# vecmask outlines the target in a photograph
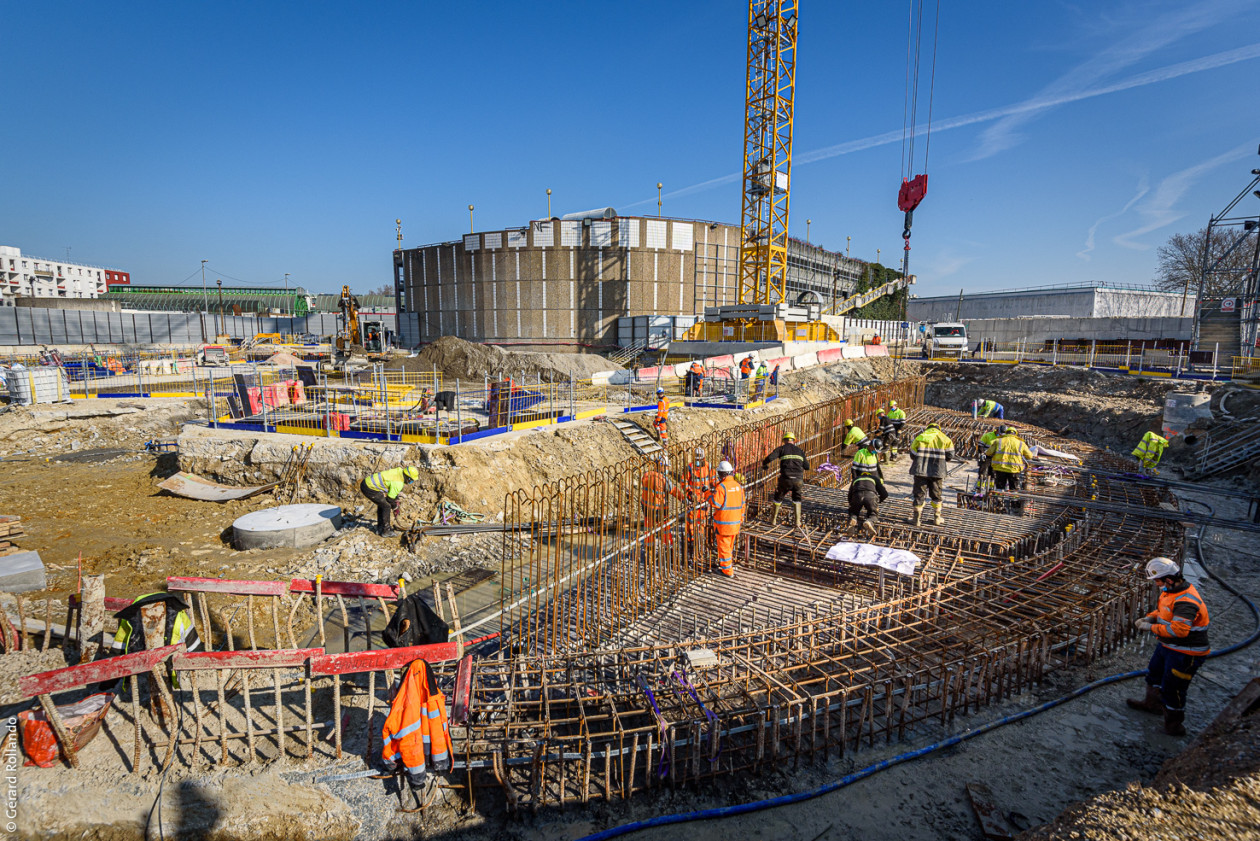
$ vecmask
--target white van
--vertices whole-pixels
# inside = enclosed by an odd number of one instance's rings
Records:
[[[961,323],[943,322],[923,325],[923,336],[921,350],[923,358],[952,357],[962,359],[968,352],[968,342],[965,325]]]

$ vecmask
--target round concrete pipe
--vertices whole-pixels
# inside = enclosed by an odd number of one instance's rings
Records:
[[[244,515],[233,522],[233,546],[239,550],[262,548],[305,548],[316,545],[334,534],[341,527],[341,508],[334,506],[315,504],[294,504],[261,510]]]

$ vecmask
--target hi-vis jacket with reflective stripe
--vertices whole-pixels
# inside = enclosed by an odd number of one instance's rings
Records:
[[[980,445],[987,452],[988,447],[1000,436],[997,430],[989,430],[979,437]]]
[[[1206,605],[1195,587],[1188,582],[1183,581],[1171,591],[1161,591],[1156,610],[1146,615],[1153,623],[1152,632],[1166,648],[1179,652],[1197,656],[1211,653],[1208,639],[1209,615]]]
[[[422,782],[427,770],[437,771],[451,768],[452,750],[445,699],[424,659],[417,659],[407,668],[393,701],[382,731],[384,761],[392,768],[400,762],[414,783]]]
[[[767,469],[772,461],[778,459],[779,463],[780,475],[786,479],[795,480],[801,480],[809,466],[807,455],[803,449],[791,442],[786,442],[763,458],[762,467]]]
[[[716,484],[716,472],[707,462],[699,465],[691,463],[684,469],[683,482],[686,488],[689,500],[695,503],[705,501]]]
[[[676,498],[683,499],[682,494],[676,489],[672,480],[658,467],[654,467],[643,476],[641,492],[641,503],[645,509],[665,509],[668,504],[668,497],[672,495]]]
[[[894,422],[894,426],[899,429],[900,429],[906,418],[906,412],[898,407],[890,410],[887,413],[887,417]]]
[[[992,470],[1007,473],[1018,473],[1024,470],[1024,459],[1031,459],[1034,455],[1021,438],[1014,434],[1008,434],[1000,437],[989,445],[987,454],[991,461]]]
[[[995,401],[986,399],[980,404],[978,413],[982,417],[989,417],[996,409],[998,405]]]
[[[714,490],[710,498],[711,505],[714,510],[713,519],[715,531],[721,535],[734,535],[738,533],[744,518],[744,490],[732,476],[727,476]]]
[[[932,427],[919,434],[911,444],[909,449],[912,457],[910,472],[912,476],[932,478],[944,478],[947,474],[947,457],[954,457],[954,446],[952,440],[936,427]]]
[[[1132,451],[1132,455],[1136,457],[1147,467],[1153,467],[1157,465],[1162,457],[1162,453],[1168,444],[1168,440],[1151,431],[1147,431],[1136,448]]]
[[[386,494],[389,499],[396,499],[405,485],[404,468],[399,467],[371,474],[365,481],[369,488]]]
[[[852,465],[853,483],[856,487],[860,482],[868,482],[870,487],[874,487],[881,478],[878,457],[866,448],[862,448],[854,455]]]
[[[665,422],[668,420],[668,416],[670,405],[667,396],[661,396],[658,401],[655,419],[656,422]]]
[[[849,429],[844,438],[843,443],[845,447],[859,443],[866,438],[866,433],[859,427],[855,425]]]

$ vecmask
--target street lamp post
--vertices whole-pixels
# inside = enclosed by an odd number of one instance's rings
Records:
[[[474,205],[469,203],[468,208],[470,216],[470,233],[475,233],[475,229],[473,223],[473,217]]]
[[[663,187],[663,182],[658,182],[657,186],[658,192],[658,219],[662,214],[662,202],[661,191]]]
[[[201,262],[201,270],[203,285],[203,308],[205,314],[209,315],[208,298],[208,293],[206,283],[205,270],[205,266],[208,261],[204,259]],[[201,319],[201,323],[203,339],[203,343],[207,343],[207,338],[204,319],[204,314]]]
[[[546,189],[547,201],[547,219],[550,220],[552,215],[551,204],[551,200],[552,190],[549,188]]]
[[[217,279],[218,293],[218,297],[220,320],[221,325],[219,335],[226,335],[226,323],[222,295],[222,279]]]
[[[850,254],[851,236],[846,236],[846,259],[849,258]]]
[[[807,224],[807,233],[806,242],[809,243],[811,242],[810,237],[810,227],[812,220],[807,218],[806,222]]]

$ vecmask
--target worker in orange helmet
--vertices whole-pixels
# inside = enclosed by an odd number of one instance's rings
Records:
[[[734,477],[734,466],[729,462],[724,460],[718,464],[718,483],[710,497],[710,504],[713,510],[713,520],[715,535],[715,547],[718,560],[719,571],[726,577],[734,577],[734,545],[741,528],[745,513],[745,501],[744,490]]]

